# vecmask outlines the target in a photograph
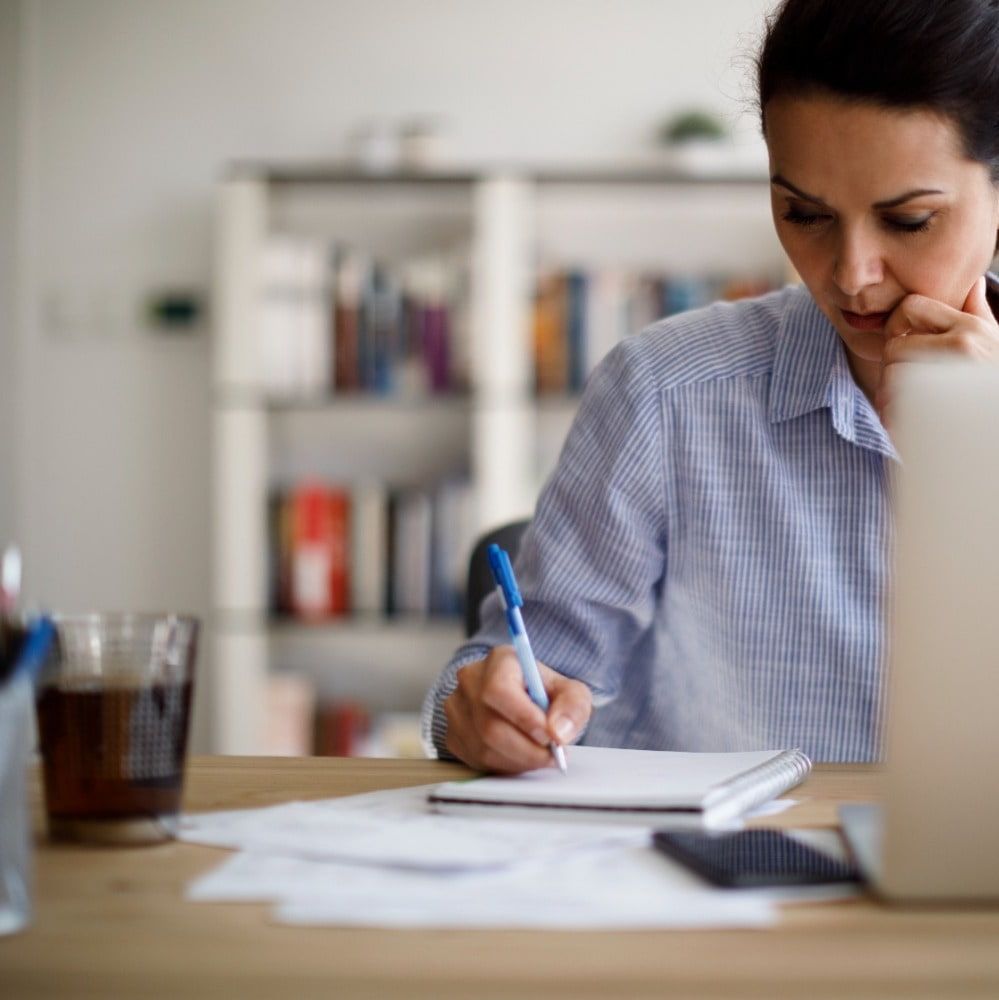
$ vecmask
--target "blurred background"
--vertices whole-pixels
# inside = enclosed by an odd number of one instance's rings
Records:
[[[484,529],[525,516],[556,457],[589,370],[614,343],[660,317],[719,298],[758,293],[785,280],[784,262],[770,228],[764,156],[752,107],[751,60],[768,3],[754,0],[207,0],[0,0],[0,537],[23,548],[26,602],[56,610],[185,610],[204,620],[192,748],[230,752],[419,753],[414,719],[424,690],[463,636],[464,575],[471,543]]]

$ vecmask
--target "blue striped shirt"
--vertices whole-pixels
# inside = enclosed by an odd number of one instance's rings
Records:
[[[591,376],[555,470],[540,495],[516,562],[528,629],[538,660],[592,688],[595,708],[584,742],[597,745],[700,751],[800,747],[815,760],[874,760],[879,754],[886,638],[885,620],[891,526],[888,474],[896,453],[875,411],[852,377],[840,338],[803,287],[791,287],[757,299],[715,305],[665,320],[617,345]],[[492,594],[483,602],[481,631],[458,650],[428,693],[422,715],[427,751],[447,757],[443,701],[454,688],[457,670],[509,639],[498,600]]]

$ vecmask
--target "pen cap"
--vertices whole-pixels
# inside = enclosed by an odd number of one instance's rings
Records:
[[[519,607],[523,605],[523,601],[514,577],[511,563],[507,552],[494,543],[488,546],[487,553],[491,569],[498,585],[502,590],[509,608]]]

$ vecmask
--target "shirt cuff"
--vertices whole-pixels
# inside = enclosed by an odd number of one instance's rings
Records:
[[[447,725],[444,703],[456,688],[458,671],[469,664],[485,658],[491,650],[492,646],[481,644],[462,646],[438,677],[426,695],[421,712],[421,741],[424,753],[428,758],[453,761],[457,759],[446,747]]]

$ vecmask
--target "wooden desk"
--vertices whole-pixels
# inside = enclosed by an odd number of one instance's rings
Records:
[[[801,996],[812,1000],[899,997],[999,997],[999,910],[890,910],[868,900],[789,908],[779,929],[761,931],[655,932],[437,932],[283,927],[268,923],[265,906],[193,904],[182,901],[183,885],[224,857],[218,850],[176,843],[148,848],[110,849],[41,845],[37,854],[36,917],[30,931],[0,941],[0,998],[160,997],[181,1000],[197,997],[253,998],[358,997],[629,997],[766,998]],[[465,773],[458,766],[416,761],[231,758],[205,757],[191,761],[185,805],[192,810],[255,806],[299,798],[315,798],[436,781]],[[877,777],[872,768],[821,766],[795,796],[808,800],[772,821],[775,825],[833,826],[836,801],[872,799]]]

